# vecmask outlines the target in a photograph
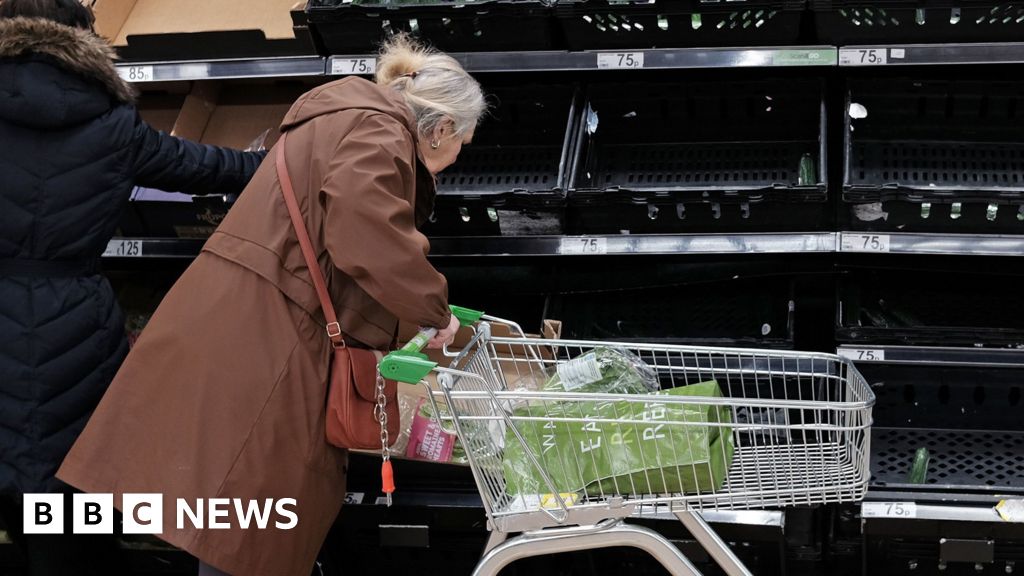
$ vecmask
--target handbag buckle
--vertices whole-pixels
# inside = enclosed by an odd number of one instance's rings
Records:
[[[332,322],[326,325],[327,334],[336,348],[344,348],[346,345],[345,340],[341,338],[342,332],[339,322]],[[334,342],[335,339],[339,339],[341,343]]]

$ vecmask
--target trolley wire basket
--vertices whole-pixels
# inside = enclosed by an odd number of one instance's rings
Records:
[[[421,371],[407,382],[432,369],[437,375],[429,398],[463,444],[487,514],[492,538],[476,574],[493,574],[509,562],[525,556],[614,545],[643,547],[675,574],[698,574],[690,562],[658,534],[620,522],[631,515],[675,514],[729,574],[749,574],[698,515],[701,510],[740,509],[855,502],[863,498],[868,487],[872,390],[848,360],[827,354],[642,344],[493,337],[487,321],[447,368],[414,359]],[[619,350],[643,361],[656,375],[662,392],[650,394],[610,394],[538,390],[551,374],[588,369],[579,363],[602,348]],[[714,382],[719,393],[704,395],[675,395],[673,389]],[[391,357],[380,368],[386,377],[396,377]],[[501,545],[508,533],[525,534]]]

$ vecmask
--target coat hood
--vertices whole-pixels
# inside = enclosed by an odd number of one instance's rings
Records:
[[[0,117],[19,125],[54,127],[82,122],[106,112],[114,103],[129,104],[135,101],[135,90],[118,75],[114,62],[116,54],[104,40],[91,32],[62,25],[48,20],[35,18],[0,19]]]
[[[302,96],[292,107],[281,124],[280,130],[284,132],[316,117],[346,110],[370,110],[389,115],[405,125],[411,134],[414,143],[418,142],[419,136],[414,115],[399,94],[359,77],[352,76],[319,87]],[[415,220],[418,227],[424,225],[432,214],[436,192],[436,180],[427,169],[417,146],[417,189],[415,209]]]

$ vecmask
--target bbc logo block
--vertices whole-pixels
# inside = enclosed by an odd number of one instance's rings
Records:
[[[271,499],[199,498],[191,501],[178,498],[173,509],[167,511],[176,522],[177,530],[185,529],[189,523],[193,529],[227,530],[232,529],[265,529],[292,530],[298,525],[297,502],[294,498]],[[26,534],[64,534],[67,517],[70,513],[71,531],[76,534],[114,534],[116,513],[113,494],[76,494],[72,495],[71,510],[65,510],[65,496],[61,494],[25,494],[23,509],[23,525]],[[164,525],[164,496],[157,493],[127,493],[122,496],[121,530],[125,534],[162,534]]]

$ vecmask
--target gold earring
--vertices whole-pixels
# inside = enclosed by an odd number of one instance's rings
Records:
[[[430,147],[435,150],[439,148],[440,144],[439,140],[434,140],[430,143]]]

